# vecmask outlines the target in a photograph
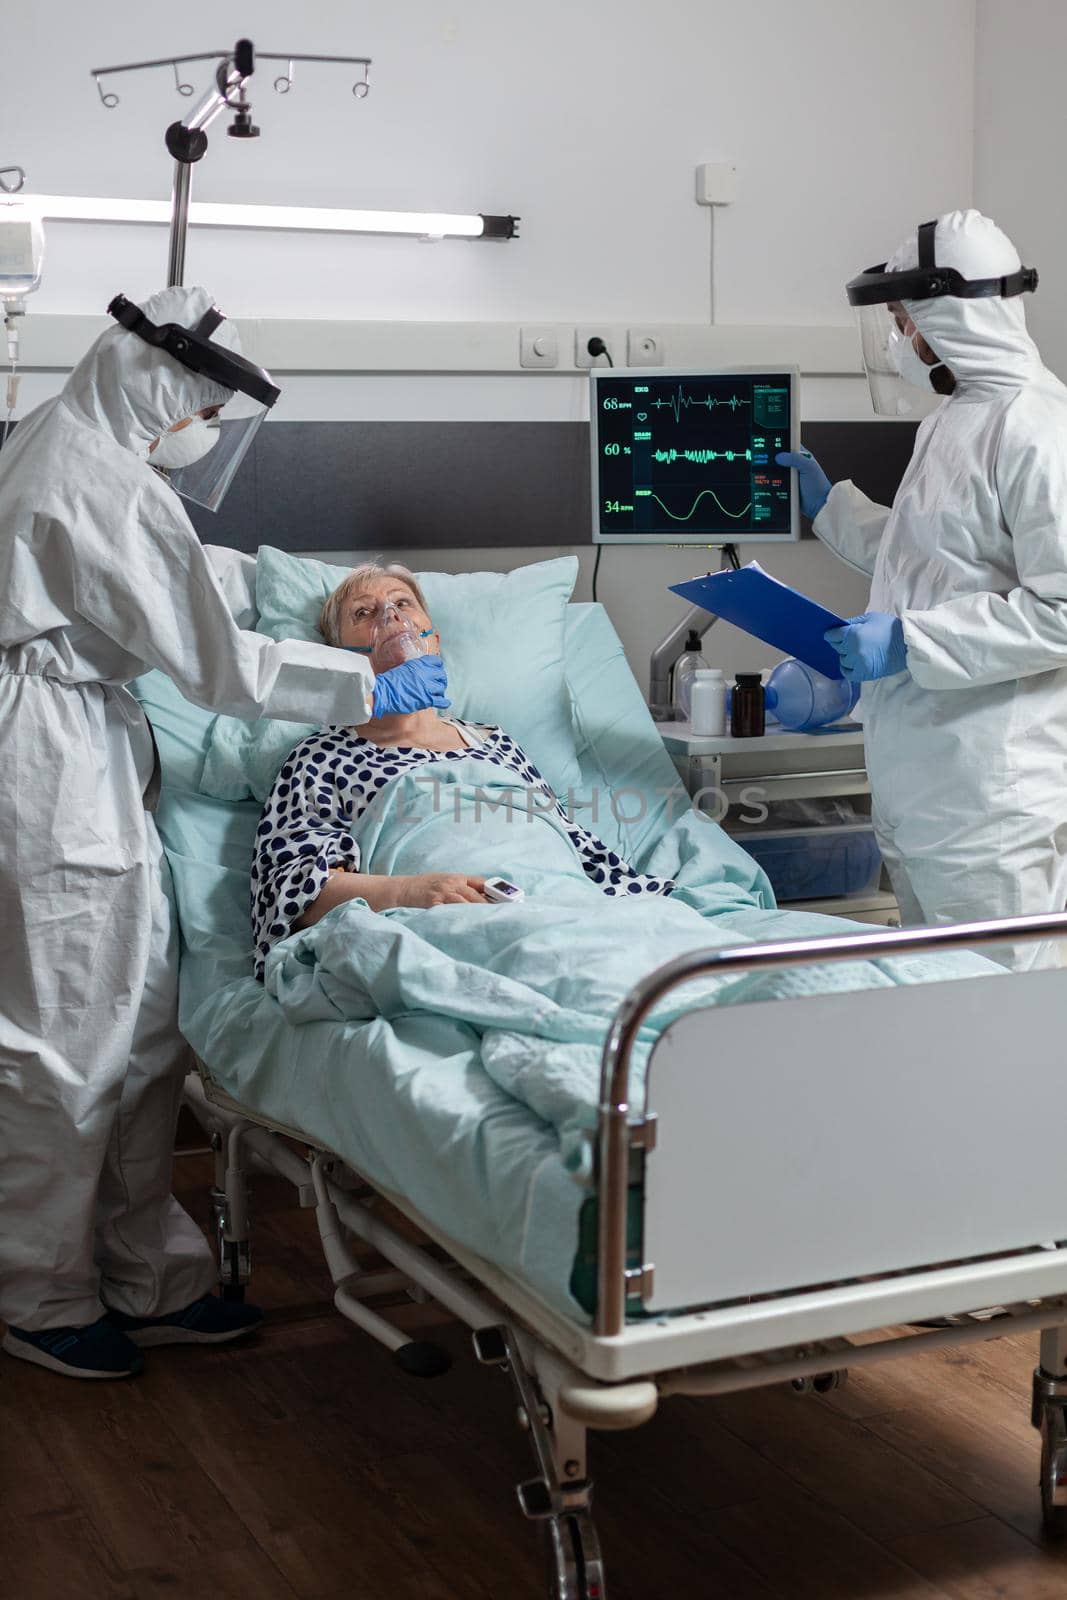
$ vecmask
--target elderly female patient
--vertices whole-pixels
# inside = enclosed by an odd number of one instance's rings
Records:
[[[266,955],[272,945],[296,929],[311,925],[341,903],[359,897],[375,911],[401,906],[422,908],[466,902],[487,906],[483,877],[464,870],[464,860],[456,859],[453,870],[391,875],[364,872],[352,828],[382,789],[411,770],[471,758],[529,788],[539,791],[571,845],[587,878],[607,896],[671,893],[672,881],[635,873],[607,844],[569,819],[539,772],[513,738],[499,727],[474,725],[425,709],[377,718],[356,727],[331,727],[304,739],[290,754],[272,789],[258,831],[252,878],[256,974],[262,980]],[[442,650],[415,575],[400,565],[371,563],[356,568],[324,603],[319,629],[329,644],[369,654],[376,671],[394,665],[414,639],[427,654]]]

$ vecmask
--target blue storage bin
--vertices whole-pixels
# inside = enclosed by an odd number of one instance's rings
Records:
[[[748,833],[734,837],[765,871],[779,902],[862,896],[876,892],[880,881],[881,858],[871,825],[859,824]]]

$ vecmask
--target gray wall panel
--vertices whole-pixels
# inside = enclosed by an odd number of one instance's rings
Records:
[[[255,441],[255,476],[244,469],[227,500],[241,501],[214,518],[197,513],[194,519],[203,539],[251,551],[264,542],[295,550],[362,547],[377,549],[568,545],[589,543],[588,428],[582,423],[357,422],[274,423],[263,428]]]
[[[295,551],[369,549],[384,551],[454,548],[579,546],[591,543],[587,423],[579,422],[277,422],[263,426],[220,514],[189,508],[204,540],[251,552],[264,543]],[[832,478],[851,477],[874,499],[889,503],[910,456],[916,429],[898,422],[805,423],[801,436]]]
[[[862,491],[879,504],[891,504],[913,451],[917,424],[893,421],[873,422],[811,422],[801,424],[802,442],[819,461],[832,482],[850,477]]]

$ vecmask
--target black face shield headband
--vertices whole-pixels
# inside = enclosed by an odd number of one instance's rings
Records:
[[[918,301],[948,295],[966,299],[1005,298],[1036,290],[1039,275],[1034,268],[1022,268],[1011,274],[994,278],[966,279],[956,269],[936,266],[934,241],[936,222],[931,221],[918,226],[918,267],[904,271],[888,272],[884,262],[868,269],[851,280],[845,287],[850,305],[857,307],[885,304],[897,301]]]
[[[156,324],[149,319],[138,306],[119,293],[110,304],[107,312],[123,326],[154,348],[164,351],[189,370],[235,392],[243,394],[267,408],[272,408],[282,392],[273,382],[269,373],[232,351],[212,342],[210,336],[225,318],[215,306],[210,308],[195,327],[187,328],[175,323]]]

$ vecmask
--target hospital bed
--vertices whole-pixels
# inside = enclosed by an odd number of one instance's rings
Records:
[[[188,1097],[216,1149],[215,1211],[223,1292],[239,1298],[249,1278],[248,1173],[263,1165],[291,1181],[298,1204],[314,1209],[339,1311],[391,1350],[402,1371],[427,1378],[445,1369],[444,1353],[392,1324],[378,1297],[393,1292],[432,1302],[471,1328],[477,1360],[507,1371],[535,1470],[517,1489],[522,1512],[544,1528],[550,1594],[558,1600],[603,1600],[608,1587],[593,1520],[586,1433],[638,1427],[671,1395],[715,1395],[778,1382],[817,1392],[837,1385],[848,1367],[1029,1329],[1043,1330],[1030,1412],[1041,1437],[1041,1500],[1050,1528],[1067,1519],[1067,1185],[1058,1162],[1035,1160],[1040,1109],[1059,1102],[1064,975],[1059,969],[975,972],[869,990],[816,993],[683,1012],[657,1039],[638,1095],[631,1082],[635,1045],[649,1011],[694,978],[814,969],[892,954],[905,959],[1067,935],[1067,916],[935,930],[860,932],[822,918],[782,917],[778,939],[682,956],[649,973],[624,999],[603,1049],[594,1157],[585,1187],[562,1169],[551,1130],[530,1113],[449,1083],[441,1062],[397,1080],[357,1043],[350,1023],[287,1023],[251,975],[247,936],[236,918],[259,806],[208,798],[199,789],[211,722],[154,673],[137,687],[155,726],[165,773],[159,824],[174,872],[183,937],[183,1025],[198,1055]],[[601,607],[569,606],[565,656],[583,774],[624,786],[642,760],[654,769],[663,749]],[[256,623],[247,562],[217,555],[237,619]],[[379,1196],[422,1232],[422,1244],[381,1213]],[[385,1258],[385,1270],[362,1267],[357,1243]]]

